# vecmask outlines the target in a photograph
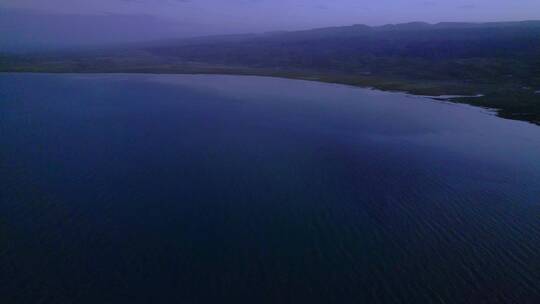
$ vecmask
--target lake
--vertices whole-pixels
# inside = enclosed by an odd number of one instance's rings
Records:
[[[0,74],[0,303],[540,303],[540,127],[528,123],[501,119],[488,110],[400,94],[317,82],[246,76],[155,75]]]

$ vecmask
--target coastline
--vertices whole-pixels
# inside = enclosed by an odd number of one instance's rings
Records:
[[[426,80],[390,78],[360,75],[346,75],[333,73],[263,69],[240,67],[229,67],[223,66],[178,68],[152,67],[96,68],[75,68],[59,64],[60,65],[38,66],[0,67],[0,73],[68,74],[139,74],[172,75],[225,75],[271,77],[319,82],[345,85],[388,92],[402,93],[434,100],[462,104],[466,104],[489,110],[499,117],[509,119],[523,121],[540,126],[540,112],[523,110],[517,111],[512,108],[512,104],[507,101],[517,97],[514,88],[505,87],[501,88],[493,84],[474,84],[459,82],[447,82]],[[534,91],[523,98],[536,98],[540,108],[540,95]]]

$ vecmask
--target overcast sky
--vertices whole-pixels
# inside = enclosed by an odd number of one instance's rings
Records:
[[[215,34],[258,32],[278,30],[290,30],[339,25],[347,25],[360,23],[374,25],[415,21],[437,22],[444,21],[508,21],[540,19],[540,0],[0,0],[0,42],[5,46],[90,43],[105,43]]]

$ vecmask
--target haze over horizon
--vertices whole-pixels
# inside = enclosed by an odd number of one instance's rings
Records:
[[[419,21],[432,23],[443,22],[475,22],[514,21],[540,19],[540,1],[530,0],[507,1],[503,0],[412,0],[370,0],[366,1],[344,0],[329,1],[315,0],[232,0],[228,1],[204,0],[51,0],[47,1],[29,0],[0,0],[0,50],[15,50],[23,48],[50,48],[83,45],[93,45],[222,34],[252,33],[285,30],[298,30],[322,27],[357,24],[378,25]]]

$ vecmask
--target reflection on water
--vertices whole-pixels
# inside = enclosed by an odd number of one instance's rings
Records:
[[[0,78],[0,183],[0,299],[4,303],[219,303],[539,303],[540,287],[540,127],[498,118],[478,109],[403,95],[321,83],[257,77],[215,76],[62,75],[2,74]]]

